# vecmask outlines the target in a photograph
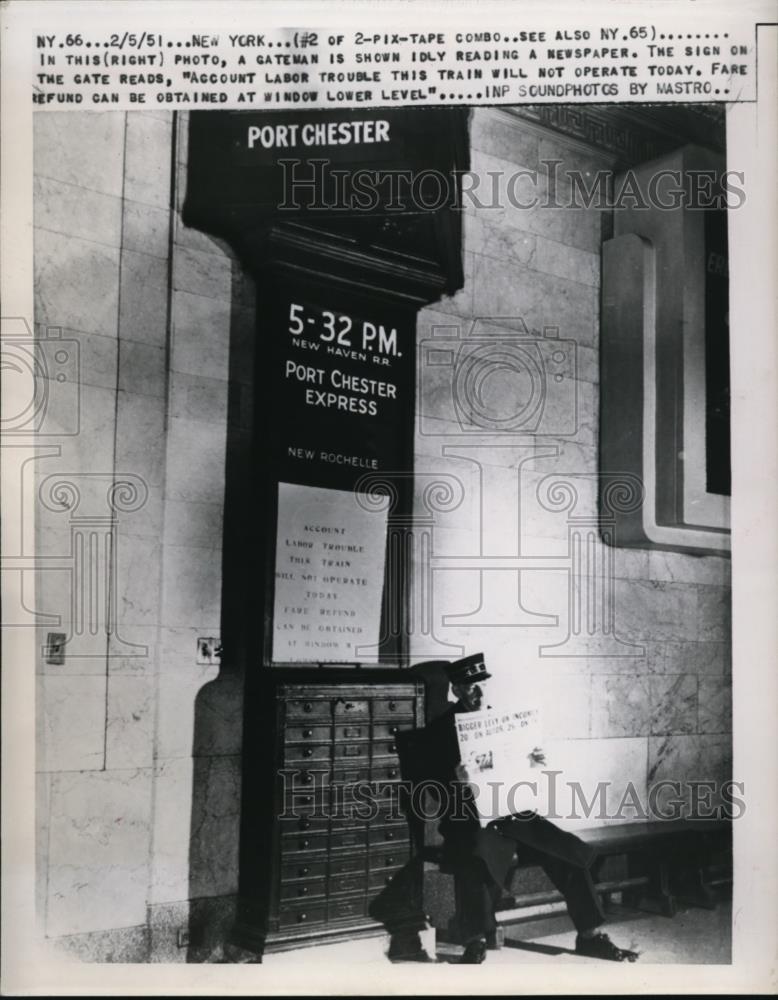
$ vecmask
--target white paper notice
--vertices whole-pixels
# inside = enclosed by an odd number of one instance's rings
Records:
[[[387,506],[378,498],[367,499],[352,492],[279,483],[273,630],[273,662],[376,662],[379,641],[386,544]]]
[[[531,763],[531,752],[542,745],[540,710],[533,706],[525,706],[519,709],[486,710],[459,714],[456,719],[457,732],[461,761],[467,770],[469,782],[474,789],[479,817],[482,827],[493,820],[526,810],[539,810],[541,806],[540,797],[543,776],[540,769]]]

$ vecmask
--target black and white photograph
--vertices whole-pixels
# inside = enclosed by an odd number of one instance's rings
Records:
[[[4,8],[2,407],[4,767],[4,951],[9,995],[79,993],[430,994],[774,992],[775,988],[775,484],[776,16],[770,5],[666,4],[421,3],[384,4],[12,3]]]

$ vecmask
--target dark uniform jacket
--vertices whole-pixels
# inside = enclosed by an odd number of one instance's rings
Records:
[[[458,703],[451,706],[426,727],[424,752],[426,757],[424,770],[427,781],[440,787],[438,793],[440,816],[439,831],[444,839],[447,861],[454,865],[464,857],[473,856],[482,858],[495,882],[504,885],[515,855],[515,844],[501,835],[492,823],[485,828],[480,825],[477,811],[470,787],[457,779],[455,770],[461,759],[456,732],[455,718],[458,711],[464,711]],[[431,789],[434,795],[436,791],[433,785]]]

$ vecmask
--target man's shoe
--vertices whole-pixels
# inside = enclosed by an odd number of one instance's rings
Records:
[[[480,964],[484,962],[487,952],[487,943],[484,938],[480,938],[468,943],[460,960],[460,964]]]
[[[576,939],[576,953],[584,956],[619,962],[624,961],[635,962],[639,956],[637,952],[620,948],[614,944],[606,934],[600,933],[592,936],[583,936],[579,934]]]

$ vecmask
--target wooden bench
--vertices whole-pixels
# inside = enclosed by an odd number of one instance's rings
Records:
[[[644,897],[656,901],[661,914],[674,917],[680,903],[708,908],[715,908],[715,886],[731,881],[731,860],[720,877],[711,875],[711,863],[717,853],[731,859],[731,822],[723,819],[657,821],[613,824],[579,831],[578,835],[596,850],[593,874],[596,889],[607,910],[612,904],[613,894],[621,892],[626,903],[637,906]],[[523,893],[513,891],[517,873],[527,867],[519,860],[509,884],[513,887],[500,904],[499,911],[518,911],[529,906],[563,900],[559,892]],[[602,870],[606,861],[617,856],[624,859],[622,873],[604,877]]]
[[[731,881],[731,860],[724,866],[722,875],[712,876],[712,860],[717,853],[731,859],[731,822],[727,820],[673,820],[614,824],[577,831],[578,835],[596,850],[593,874],[596,889],[606,909],[612,908],[614,894],[620,892],[626,904],[638,906],[644,898],[654,901],[664,916],[674,917],[679,904],[715,908],[715,886]],[[530,907],[562,902],[563,898],[558,891],[521,892],[518,884],[521,872],[531,867],[519,858],[507,881],[509,888],[498,906],[497,918],[499,927],[495,943],[499,947],[502,943],[504,926],[527,919],[526,910]],[[435,863],[442,872],[456,874],[442,846],[427,846],[423,852],[424,860]],[[603,869],[611,858],[622,858],[621,872],[606,874]]]
[[[731,880],[731,821],[723,819],[654,821],[608,826],[587,831],[584,839],[596,849],[598,869],[605,858],[619,855],[627,859],[627,876],[610,885],[600,881],[597,886],[608,904],[611,892],[624,891],[637,902],[642,895],[653,896],[658,902],[662,913],[667,916],[675,916],[679,897],[691,905],[715,908],[714,885]],[[716,853],[724,854],[729,860],[724,878],[714,879],[710,873],[712,859]]]

